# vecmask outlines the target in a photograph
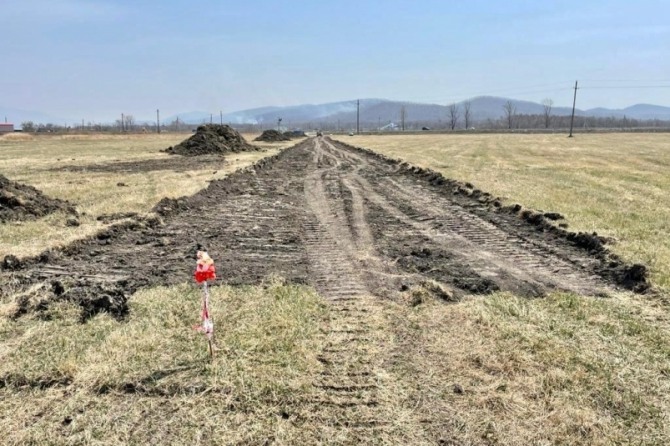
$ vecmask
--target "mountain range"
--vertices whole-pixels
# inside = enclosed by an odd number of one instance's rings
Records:
[[[325,123],[334,124],[338,122],[343,124],[356,122],[357,100],[319,104],[311,104],[282,107],[266,107],[239,111],[222,115],[224,123],[239,124],[257,124],[276,125],[278,118],[282,118],[282,125],[290,127],[291,123],[317,126]],[[407,121],[422,122],[435,122],[448,120],[449,106],[435,104],[395,101],[380,99],[360,99],[360,122],[379,123],[398,122],[400,118],[400,110],[404,106]],[[473,122],[491,119],[498,119],[504,115],[504,106],[510,100],[514,106],[517,114],[542,114],[544,110],[543,104],[499,97],[481,96],[469,100],[471,113]],[[575,114],[584,116],[627,118],[645,120],[649,119],[670,120],[670,107],[646,104],[638,104],[621,109],[594,108],[584,110],[576,109]],[[209,121],[211,114],[202,112],[192,112],[179,115],[181,121],[195,124]],[[572,111],[570,107],[552,107],[552,115],[570,115]],[[457,104],[462,120],[464,101]],[[177,115],[166,118],[165,122],[173,122]],[[214,115],[214,122],[218,122],[220,116]]]
[[[331,125],[339,123],[345,126],[356,122],[357,100],[318,104],[309,104],[289,106],[273,106],[249,109],[223,114],[223,122],[233,124],[258,124],[272,127],[277,124],[278,118],[282,118],[282,125],[286,127],[302,126],[317,127],[327,123]],[[376,123],[383,124],[400,121],[400,111],[404,106],[407,122],[438,122],[448,120],[450,106],[422,103],[395,101],[380,99],[360,99],[360,122],[365,123]],[[517,114],[543,114],[543,104],[500,97],[480,96],[469,100],[472,119],[473,123],[489,119],[500,119],[504,113],[503,107],[510,100],[514,106]],[[652,119],[670,121],[670,107],[648,104],[637,104],[622,109],[594,108],[583,110],[577,108],[575,114],[584,116],[626,118],[645,120]],[[18,126],[21,122],[32,121],[39,123],[62,123],[68,120],[41,113],[0,107],[0,119],[5,117]],[[182,123],[193,124],[209,122],[210,118],[217,123],[221,118],[218,113],[212,115],[208,112],[192,111],[161,118],[162,123],[167,124],[173,122],[178,118]],[[553,107],[551,113],[556,116],[571,114],[571,107]],[[154,123],[154,119],[143,119],[136,117],[136,123]],[[465,101],[456,104],[462,117]]]

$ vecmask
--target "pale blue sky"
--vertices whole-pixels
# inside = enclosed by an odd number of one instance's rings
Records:
[[[243,1],[165,0],[0,0],[0,31],[3,42],[0,59],[0,106],[39,111],[74,120],[112,120],[122,112],[149,119],[159,107],[163,116],[193,110],[229,112],[258,106],[315,103],[371,97],[445,104],[484,94],[538,101],[550,96],[557,105],[571,105],[571,86],[577,78],[584,89],[579,92],[578,107],[623,107],[641,102],[670,106],[670,2],[661,0],[615,1],[568,0],[564,1],[425,1],[390,0],[286,1],[252,0]]]

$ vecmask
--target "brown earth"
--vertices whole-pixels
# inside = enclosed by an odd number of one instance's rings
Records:
[[[307,136],[305,132],[301,130],[290,130],[292,131],[287,131],[282,134],[285,136],[291,138],[302,138]]]
[[[273,142],[290,141],[291,139],[290,137],[276,130],[271,129],[269,130],[265,130],[261,135],[254,139],[254,141],[265,142]]]
[[[257,151],[261,149],[248,143],[238,132],[228,125],[210,124],[198,126],[195,134],[176,146],[167,148],[165,152],[170,154],[188,156],[196,156],[210,154],[217,154],[221,155],[232,152],[253,151]]]
[[[50,300],[76,297],[77,301],[95,300],[100,311],[109,310],[121,316],[127,311],[115,299],[124,301],[140,287],[181,283],[190,279],[195,251],[204,246],[218,262],[220,280],[232,284],[253,284],[270,274],[278,274],[290,281],[314,285],[325,297],[336,298],[368,293],[401,300],[412,288],[433,281],[445,288],[452,301],[467,293],[484,294],[500,289],[527,296],[541,296],[554,289],[589,295],[605,294],[615,286],[644,292],[648,287],[644,266],[627,265],[607,250],[597,235],[569,233],[554,226],[542,216],[517,206],[505,208],[492,196],[440,175],[327,139],[310,139],[215,183],[191,197],[163,200],[154,208],[159,217],[137,218],[113,226],[93,237],[27,260],[5,259],[4,268],[17,289],[42,282],[46,289],[30,305],[44,309]],[[100,289],[106,290],[107,300],[100,300]]]
[[[75,214],[75,210],[73,206],[66,201],[45,196],[42,192],[31,186],[12,181],[0,174],[0,223],[4,223],[10,221],[20,221],[38,218],[57,211],[62,211]]]
[[[173,157],[158,159],[152,159],[132,161],[116,161],[101,163],[95,163],[83,165],[66,165],[59,167],[48,169],[50,171],[83,172],[103,172],[126,173],[138,173],[156,171],[171,171],[180,172],[210,168],[220,168],[227,162],[219,155],[202,155],[195,157]]]

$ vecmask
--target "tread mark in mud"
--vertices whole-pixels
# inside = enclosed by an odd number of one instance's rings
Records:
[[[288,281],[312,284],[327,298],[370,293],[385,297],[397,297],[398,290],[430,278],[472,292],[484,292],[497,288],[531,296],[555,289],[598,295],[622,278],[633,282],[630,287],[646,290],[645,268],[610,262],[612,255],[591,252],[510,214],[500,212],[472,196],[432,184],[433,175],[324,138],[312,138],[216,182],[191,197],[162,200],[155,209],[161,218],[138,217],[112,226],[93,237],[42,254],[36,258],[7,261],[3,275],[10,275],[18,293],[40,283],[67,278],[59,286],[95,290],[101,288],[92,282],[110,282],[127,297],[141,287],[172,284],[189,281],[196,245],[204,245],[221,265],[221,280],[230,284],[254,284],[271,274],[283,275]],[[472,280],[490,281],[494,286],[471,286]]]
[[[360,295],[328,300],[331,308],[326,337],[326,346],[318,357],[323,366],[322,370],[313,382],[314,397],[304,402],[304,406],[297,417],[296,421],[312,424],[318,423],[323,438],[336,439],[343,443],[352,444],[365,443],[373,436],[386,429],[387,421],[380,417],[380,410],[385,404],[379,393],[379,384],[383,350],[382,335],[389,330],[384,324],[378,300],[371,296]]]
[[[428,185],[418,184],[415,176],[398,173],[396,169],[380,162],[374,164],[374,168],[361,168],[365,163],[366,155],[357,153],[337,143],[327,142],[327,147],[335,157],[344,152],[342,159],[358,158],[358,174],[353,180],[359,187],[368,202],[368,210],[376,206],[377,217],[373,221],[382,221],[385,225],[375,225],[377,246],[384,237],[389,238],[389,244],[412,244],[417,248],[423,245],[432,245],[450,252],[461,265],[466,266],[481,276],[498,283],[499,288],[530,296],[542,296],[549,288],[589,294],[601,294],[606,287],[605,283],[590,270],[599,262],[584,253],[567,252],[514,233],[507,232],[474,214],[466,207],[432,191]],[[446,277],[443,282],[464,282],[456,277]]]

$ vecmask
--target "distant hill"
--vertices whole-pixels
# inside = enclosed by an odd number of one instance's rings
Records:
[[[356,100],[319,104],[308,104],[282,107],[272,106],[249,109],[223,114],[223,122],[234,124],[260,124],[266,127],[275,126],[278,118],[282,118],[282,125],[286,127],[307,126],[314,128],[327,124],[331,126],[339,124],[344,128],[351,127],[356,121]],[[405,108],[407,122],[425,123],[447,122],[449,114],[448,105],[407,102],[372,98],[360,100],[360,123],[385,125],[390,122],[399,123],[401,107]],[[473,123],[489,119],[495,120],[503,116],[505,103],[510,100],[515,107],[517,114],[543,114],[543,106],[538,103],[491,96],[481,96],[470,99]],[[647,120],[651,119],[670,120],[670,107],[648,104],[637,104],[621,109],[594,108],[586,110],[576,109],[576,115],[587,116],[621,118],[625,116],[632,119]],[[7,116],[8,121],[18,126],[21,122],[30,120],[36,123],[45,123],[64,124],[67,120],[38,112],[12,109],[0,107],[0,120]],[[167,124],[174,122],[178,117],[181,122],[193,125],[210,122],[210,117],[217,124],[221,118],[219,114],[202,111],[191,111],[160,118],[162,123]],[[551,111],[554,116],[567,115],[571,114],[571,108],[554,106]],[[464,101],[456,104],[459,108],[462,123]],[[154,122],[152,118],[145,120],[137,118],[136,122]]]
[[[224,116],[224,121],[235,123],[276,123],[277,119],[281,117],[284,125],[289,125],[289,123],[305,123],[314,122],[315,124],[321,121],[336,122],[339,115],[352,115],[355,117],[357,105],[357,100],[319,104],[311,104],[283,107],[276,107],[271,110],[263,111],[259,113],[251,114],[249,110],[229,114]],[[375,107],[388,101],[380,99],[361,99],[360,104],[361,110],[366,110]]]
[[[245,110],[224,114],[223,119],[224,123],[241,124],[276,124],[278,118],[282,118],[282,125],[288,125],[292,123],[307,123],[313,120],[315,124],[324,118],[329,121],[336,120],[335,116],[342,113],[353,113],[355,117],[356,107],[356,100],[339,102],[319,104],[307,104],[294,106],[276,107],[265,107]],[[186,123],[197,124],[210,121],[210,112],[190,112],[168,117],[163,120],[165,123],[172,122],[177,118]],[[361,99],[361,108],[370,107],[385,101],[380,99]],[[220,122],[221,116],[217,114],[211,118],[216,122]]]
[[[515,107],[517,114],[542,114],[544,111],[544,106],[538,103],[527,101],[515,100],[507,98],[484,96],[470,99],[472,112],[475,121],[480,120],[501,118],[504,114],[504,107],[507,102],[511,101]],[[571,115],[572,109],[568,107],[558,107],[554,106],[551,111],[552,115]],[[458,104],[462,110],[464,101]]]
[[[630,118],[647,120],[648,119],[670,120],[670,107],[647,104],[638,104],[622,109],[593,108],[585,111],[584,114],[599,117],[615,117],[620,118],[624,116]]]
[[[319,104],[310,104],[282,107],[268,107],[238,111],[223,116],[223,122],[237,124],[276,124],[278,118],[282,117],[282,124],[288,126],[292,124],[319,126],[325,124],[333,125],[339,122],[343,126],[349,126],[356,121],[356,100]],[[405,107],[407,120],[413,122],[445,122],[449,115],[449,107],[445,105],[395,101],[380,99],[360,99],[360,121],[366,123],[378,123],[399,122],[401,108]],[[490,119],[498,119],[504,115],[503,106],[510,100],[515,107],[517,114],[543,114],[543,104],[500,97],[482,96],[470,99],[472,117],[474,122]],[[576,115],[603,117],[624,117],[639,119],[653,119],[670,120],[670,107],[644,104],[638,104],[622,109],[595,108],[586,110],[576,109]],[[180,120],[194,124],[209,121],[209,113],[201,112],[180,114]],[[552,115],[571,115],[571,108],[553,106]],[[456,104],[462,114],[465,100]]]

